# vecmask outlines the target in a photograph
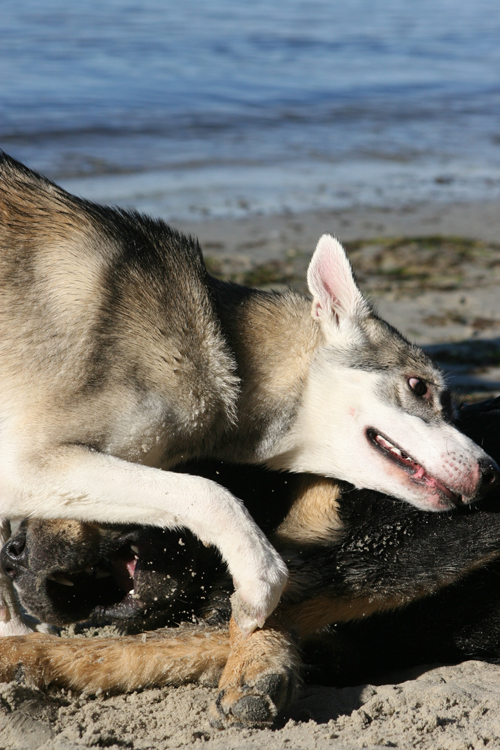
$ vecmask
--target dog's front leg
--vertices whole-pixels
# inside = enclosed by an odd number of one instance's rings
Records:
[[[218,548],[227,564],[236,589],[232,599],[234,617],[243,632],[249,633],[263,624],[278,602],[287,577],[285,564],[239,500],[223,487],[205,478],[161,470],[133,463],[79,446],[61,446],[35,461],[3,459],[1,477],[2,513],[9,517],[68,518],[91,522],[153,525],[166,528],[188,528],[202,541]]]
[[[10,638],[0,642],[0,682],[10,682],[22,675],[26,682],[43,689],[51,685],[82,691],[95,692],[99,690],[121,692],[196,682],[214,687],[223,671],[230,649],[228,628],[186,625],[174,629],[165,628],[151,633],[134,636],[98,638],[60,638],[45,634],[32,634],[28,637]]]
[[[7,576],[0,572],[0,637],[4,636],[21,635],[33,632],[33,629],[28,626],[22,618],[16,596],[11,581]],[[11,530],[9,521],[4,519],[0,519],[0,550],[10,537]]]

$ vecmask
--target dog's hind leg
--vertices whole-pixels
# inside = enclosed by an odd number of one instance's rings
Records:
[[[32,632],[33,628],[26,623],[23,620],[12,583],[7,576],[0,571],[0,637],[4,636],[23,635]],[[4,519],[0,519],[0,550],[10,537],[11,532],[9,520]]]
[[[135,636],[96,638],[62,638],[38,633],[0,640],[0,682],[9,682],[21,676],[29,683],[41,688],[51,685],[92,693],[101,690],[112,692],[128,692],[154,686],[179,685],[192,682],[213,686],[217,684],[229,654],[229,635],[227,627],[186,625],[173,629],[165,629]]]

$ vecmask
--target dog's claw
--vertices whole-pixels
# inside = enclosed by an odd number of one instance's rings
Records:
[[[232,612],[233,617],[243,635],[248,636],[258,628],[263,627],[266,617],[262,615],[256,617],[252,609],[242,598],[237,591],[231,598]]]
[[[243,635],[248,636],[258,628],[262,628],[270,614],[274,611],[279,601],[288,577],[288,571],[285,564],[275,552],[277,560],[271,571],[272,575],[266,580],[253,580],[248,584],[237,587],[231,599],[233,617]]]
[[[218,730],[230,726],[242,728],[247,727],[260,728],[273,726],[277,711],[276,707],[267,695],[261,695],[251,694],[245,695],[235,702],[228,706],[223,704],[226,697],[225,691],[221,691],[217,699],[211,708],[211,725]]]
[[[232,706],[231,711],[232,715],[243,724],[255,726],[271,724],[276,714],[276,707],[272,705],[267,696],[259,695],[249,695],[243,697]]]

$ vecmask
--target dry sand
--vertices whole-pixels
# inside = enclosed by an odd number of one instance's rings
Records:
[[[320,233],[330,231],[348,243],[359,279],[384,316],[418,343],[429,345],[449,372],[453,388],[473,398],[500,393],[500,307],[497,301],[500,278],[500,205],[418,206],[402,211],[360,210],[248,219],[176,226],[199,235],[213,271],[238,280],[278,288],[286,284],[303,288],[304,269]],[[100,747],[160,750],[188,745],[208,750],[264,748],[271,750],[320,750],[324,748],[411,748],[457,750],[500,747],[500,722],[497,709],[500,699],[500,668],[473,660],[456,666],[425,667],[381,685],[338,689],[307,686],[293,708],[288,722],[279,730],[212,731],[206,710],[216,691],[194,686],[173,689],[149,690],[126,696],[79,696],[57,691],[44,693],[21,684],[0,685],[0,748],[7,750],[71,750]]]
[[[207,708],[216,692],[195,686],[158,690],[147,690],[137,694],[109,697],[100,696],[91,698],[58,693],[45,694],[17,684],[0,686],[0,747],[19,750],[79,750],[96,747],[158,750],[188,746],[210,750],[322,750],[326,748],[351,749],[383,747],[430,750],[459,750],[500,747],[500,721],[498,707],[500,689],[498,667],[470,660],[458,666],[441,666],[424,671],[416,678],[379,686],[362,686],[343,689],[308,687],[293,708],[291,717],[280,730],[213,730],[208,723]]]

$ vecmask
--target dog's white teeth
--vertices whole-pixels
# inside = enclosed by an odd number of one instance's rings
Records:
[[[376,439],[379,444],[380,445],[384,448],[390,451],[398,450],[391,443],[380,435],[377,435]]]
[[[55,576],[49,574],[47,577],[48,579],[60,584],[63,585],[72,587],[74,584],[73,582],[61,575]]]
[[[135,545],[131,545],[131,549],[137,557],[139,554],[139,548]]]
[[[377,435],[376,438],[377,443],[383,448],[399,459],[408,463],[413,463],[412,459],[400,449],[391,443],[386,439],[380,435]]]
[[[95,578],[97,579],[101,579],[109,577],[111,577],[111,573],[110,572],[103,569],[97,569],[95,572]]]

